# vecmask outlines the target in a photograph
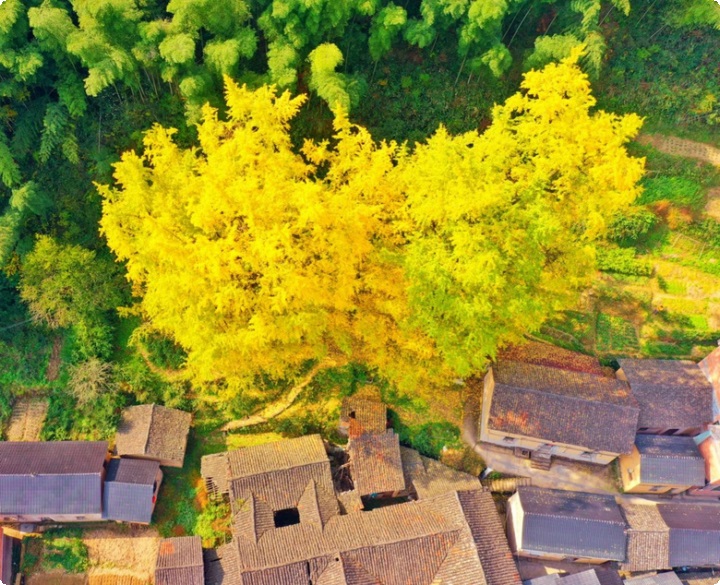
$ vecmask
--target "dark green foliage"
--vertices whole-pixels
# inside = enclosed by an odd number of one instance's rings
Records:
[[[67,528],[52,530],[45,533],[43,537],[45,548],[43,563],[45,570],[60,568],[69,573],[83,573],[88,569],[89,565],[88,549],[81,539],[82,534],[79,530]]]
[[[158,367],[166,369],[178,369],[182,367],[186,359],[187,355],[181,347],[168,338],[159,334],[154,333],[147,336],[143,342],[148,351],[150,361]]]
[[[616,215],[609,227],[608,239],[613,242],[623,246],[631,245],[644,238],[655,225],[658,219],[656,215],[647,209],[642,207],[632,207],[626,213]]]
[[[445,448],[450,449],[457,449],[462,447],[459,428],[449,422],[431,422],[420,425],[410,426],[404,424],[395,411],[390,410],[389,415],[392,427],[398,435],[402,444],[415,449],[425,456],[438,459]]]
[[[648,262],[637,259],[635,250],[631,248],[598,248],[597,253],[597,266],[600,271],[613,272],[623,274],[641,276],[649,276],[652,272],[652,267]]]

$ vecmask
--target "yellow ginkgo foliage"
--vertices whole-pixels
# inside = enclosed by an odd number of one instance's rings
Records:
[[[406,286],[402,266],[402,238],[398,237],[397,209],[403,204],[403,195],[391,178],[398,146],[374,143],[366,130],[350,124],[342,114],[336,120],[334,145],[306,142],[300,155],[293,150],[287,126],[306,98],[277,95],[271,87],[252,91],[226,80],[227,121],[220,120],[213,109],[206,107],[199,129],[199,149],[183,149],[173,142],[174,131],[155,126],[146,134],[144,154],[125,153],[115,171],[116,188],[100,187],[104,200],[102,227],[111,248],[127,265],[128,276],[141,300],[141,309],[152,327],[172,337],[188,351],[188,366],[197,381],[228,380],[234,388],[247,383],[260,373],[279,378],[292,376],[309,360],[358,360],[409,380],[416,374],[406,365],[433,359],[433,345],[425,336],[399,325],[407,320]]]
[[[578,51],[565,61],[527,74],[521,91],[493,110],[493,124],[481,135],[475,132],[452,137],[443,128],[412,151],[392,143],[375,143],[366,130],[349,122],[338,110],[332,142],[306,142],[298,153],[290,141],[289,124],[305,99],[265,87],[252,92],[226,79],[227,121],[220,120],[214,110],[206,106],[197,149],[182,149],[173,142],[173,131],[156,126],[146,134],[144,154],[126,153],[115,168],[116,187],[100,187],[104,198],[102,228],[113,251],[125,262],[147,323],[184,346],[195,381],[226,380],[237,389],[259,376],[292,377],[310,362],[357,361],[379,369],[383,375],[404,388],[479,372],[500,346],[519,340],[559,309],[569,306],[594,272],[594,244],[604,233],[609,219],[635,199],[644,161],[630,157],[623,146],[640,129],[640,118],[594,111],[589,82],[577,65]]]
[[[623,145],[638,133],[642,120],[636,115],[618,116],[592,109],[595,103],[587,77],[576,64],[581,52],[577,50],[566,60],[526,74],[520,91],[494,110],[492,123],[481,136],[476,131],[452,137],[443,128],[404,160],[400,174],[406,198],[406,211],[414,228],[404,252],[406,273],[410,286],[411,321],[434,339],[445,363],[461,376],[470,374],[484,367],[499,347],[521,340],[523,335],[537,330],[550,315],[573,304],[595,270],[595,242],[604,235],[610,216],[627,208],[639,193],[638,182],[644,171],[644,160],[629,156]]]

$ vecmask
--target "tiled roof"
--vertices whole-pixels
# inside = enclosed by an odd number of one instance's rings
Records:
[[[481,485],[477,477],[457,471],[433,459],[421,456],[418,452],[412,449],[401,447],[400,450],[405,481],[408,488],[412,486],[417,495],[421,499],[454,491],[469,490],[475,490],[480,489]]]
[[[151,458],[171,466],[182,467],[183,463],[192,416],[190,413],[153,404],[147,405],[132,406],[123,410],[122,417],[116,436],[116,450],[119,456],[133,456]]]
[[[569,574],[551,573],[543,576],[523,581],[523,585],[624,585],[617,571],[601,569],[589,569],[587,570]]]
[[[592,450],[606,451],[614,453],[627,453],[631,452],[637,426],[638,407],[627,386],[623,381],[594,375],[514,362],[504,362],[494,365],[489,375],[493,377],[495,383],[489,417],[489,427],[498,431],[533,437],[550,442],[559,442],[583,447]]]
[[[161,467],[157,461],[122,459],[112,459],[108,466],[106,480],[104,484],[103,517],[110,520],[132,522],[150,523],[154,506],[153,497],[154,485]]]
[[[713,389],[710,383],[696,364],[691,361],[643,359],[621,359],[619,363],[641,408],[638,426],[648,428],[676,428],[680,429],[700,426],[713,421],[712,400]]]
[[[623,560],[625,556],[626,541],[625,532],[625,522],[613,497],[604,495],[570,492],[532,487],[519,487],[513,498],[519,498],[524,514],[522,544],[523,550],[532,550],[571,556],[616,560]]]
[[[0,442],[0,515],[81,515],[100,514],[102,510],[101,500],[102,494],[101,476],[108,446],[106,442],[73,442],[56,441],[52,442]]]
[[[621,507],[629,528],[627,532],[628,539],[626,559],[622,566],[625,571],[647,571],[669,569],[670,533],[668,528],[654,503],[634,504],[623,501]]]
[[[221,546],[216,549],[207,550],[203,552],[205,568],[205,585],[244,585],[239,571],[237,547],[232,542]]]
[[[342,401],[340,417],[341,424],[347,426],[350,437],[357,437],[364,433],[384,433],[387,428],[387,409],[384,403],[382,403],[378,391],[369,396],[368,391],[364,393],[347,397]]]
[[[682,585],[682,583],[675,572],[669,571],[670,572],[665,572],[654,575],[642,576],[633,578],[625,579],[624,582],[625,585]]]
[[[328,458],[321,436],[316,434],[291,439],[287,439],[231,451],[227,454],[229,469],[229,478],[234,479],[305,466],[311,464],[328,462]]]
[[[528,341],[527,343],[506,348],[499,352],[497,361],[502,362],[508,361],[521,362],[573,371],[583,372],[601,376],[606,375],[597,358],[558,347],[544,342]]]
[[[507,541],[504,528],[491,493],[487,491],[475,489],[471,491],[459,491],[457,495],[461,504],[466,520],[471,530],[486,579],[488,585],[520,585],[521,581],[518,571]]]
[[[673,567],[681,567],[688,566],[699,567],[716,565],[720,564],[720,505],[714,504],[693,504],[685,502],[658,504],[658,510],[663,520],[670,529],[670,547],[669,564]]]
[[[363,582],[356,579],[363,574],[383,585],[418,584],[430,583],[433,577],[460,585],[484,585],[483,572],[471,532],[456,494],[448,494],[435,498],[380,508],[376,510],[331,518],[323,529],[316,524],[300,524],[266,532],[255,544],[243,538],[237,540],[238,560],[243,572],[267,571],[275,567],[287,566],[313,559],[330,556],[341,558],[348,584]],[[276,580],[273,585],[294,585],[294,581]]]
[[[648,435],[637,435],[635,443],[641,456],[640,473],[640,480],[642,484],[703,486],[705,482],[705,462],[694,441],[691,437],[683,437]]]
[[[204,585],[204,568],[201,541],[199,536],[169,538],[161,540],[159,546],[155,574],[155,585]]]
[[[362,496],[379,493],[405,490],[405,484],[400,453],[399,437],[390,429],[386,432],[381,434],[372,434],[366,433],[356,438],[351,438],[347,447],[352,478],[357,492]]]

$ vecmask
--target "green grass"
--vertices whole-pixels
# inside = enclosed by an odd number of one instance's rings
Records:
[[[61,569],[68,573],[84,573],[88,568],[89,564],[88,549],[81,537],[82,533],[77,529],[64,528],[49,531],[44,534],[43,539],[45,547],[42,564],[44,570]]]
[[[619,353],[634,352],[640,349],[638,338],[633,324],[619,317],[602,313],[598,314],[597,327],[596,347],[598,352],[603,353]]]

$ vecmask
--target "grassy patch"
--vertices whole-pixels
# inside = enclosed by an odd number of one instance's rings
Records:
[[[623,318],[603,313],[598,313],[597,326],[596,347],[598,352],[605,353],[619,353],[634,352],[640,349],[637,334],[634,325]]]
[[[59,568],[69,573],[83,573],[88,569],[89,563],[88,550],[81,537],[81,530],[66,528],[48,531],[43,537],[45,549],[42,559],[43,570],[50,570]]]

